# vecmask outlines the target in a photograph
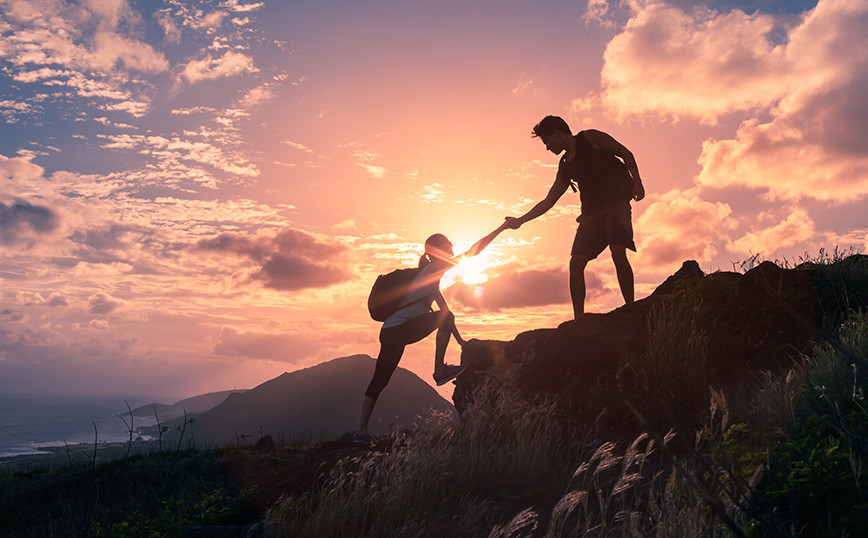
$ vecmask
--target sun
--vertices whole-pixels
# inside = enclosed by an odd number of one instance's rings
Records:
[[[455,267],[451,269],[444,275],[444,279],[442,283],[443,287],[448,287],[458,281],[468,284],[480,284],[488,281],[488,276],[485,271],[491,266],[492,261],[485,252],[474,257],[463,258]]]

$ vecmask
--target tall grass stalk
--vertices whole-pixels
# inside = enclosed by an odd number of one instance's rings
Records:
[[[446,415],[433,415],[408,438],[395,433],[386,442],[392,448],[346,459],[334,468],[325,484],[315,493],[286,500],[269,515],[270,526],[276,534],[306,536],[430,536],[451,535],[457,527],[469,535],[486,535],[493,526],[504,519],[503,506],[533,499],[548,499],[553,503],[570,482],[570,472],[588,439],[586,435],[569,435],[554,417],[555,405],[546,401],[529,403],[489,387],[465,411],[461,420],[451,419]]]

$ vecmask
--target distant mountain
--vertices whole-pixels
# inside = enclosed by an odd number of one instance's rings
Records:
[[[375,360],[366,355],[355,355],[330,361],[309,368],[284,374],[242,393],[234,393],[213,408],[199,415],[187,427],[184,437],[195,439],[198,444],[222,446],[236,443],[243,435],[248,442],[254,441],[262,434],[271,434],[275,440],[302,441],[334,438],[356,428],[363,396],[374,370]],[[454,412],[454,406],[438,394],[436,390],[410,371],[398,368],[380,397],[373,415],[370,428],[373,433],[386,432],[392,427],[411,427],[418,416],[424,416],[431,410],[450,413]],[[177,420],[166,424],[175,435],[181,421]]]
[[[155,418],[155,408],[158,417],[161,422],[184,416],[185,412],[188,416],[201,414],[211,409],[224,401],[232,394],[245,392],[245,390],[232,390],[208,393],[184,399],[172,404],[153,403],[141,406],[132,410],[133,417]],[[128,416],[128,412],[123,414]]]

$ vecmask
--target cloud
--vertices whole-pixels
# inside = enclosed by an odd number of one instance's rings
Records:
[[[742,237],[732,242],[729,250],[750,253],[771,252],[809,240],[814,236],[814,223],[805,210],[797,207],[781,222],[770,227],[749,232]]]
[[[101,315],[106,315],[111,313],[121,306],[124,302],[119,299],[117,299],[103,292],[99,292],[92,295],[87,299],[90,306],[89,311],[90,314]]]
[[[575,100],[575,107],[596,99],[621,116],[640,115],[698,118],[711,124],[728,112],[747,112],[755,117],[743,121],[733,139],[707,140],[703,145],[697,184],[708,188],[743,187],[766,190],[769,198],[796,201],[806,198],[842,203],[868,197],[868,108],[863,93],[868,84],[868,41],[863,36],[868,23],[868,4],[858,0],[820,0],[815,8],[796,17],[749,14],[736,9],[723,13],[699,7],[688,12],[664,3],[633,4],[634,12],[622,32],[612,39],[606,49],[602,93]]]
[[[349,246],[329,238],[294,229],[286,229],[273,236],[260,236],[232,233],[223,233],[213,238],[200,240],[196,245],[196,249],[235,254],[247,258],[256,265],[251,271],[250,280],[259,282],[265,287],[285,291],[294,291],[312,288],[322,288],[341,283],[351,279],[352,275],[349,269]]]
[[[382,179],[388,171],[385,167],[374,163],[380,158],[380,154],[375,152],[364,149],[363,144],[359,142],[350,142],[339,146],[343,148],[350,148],[354,159],[356,160],[356,165],[366,170],[369,175],[378,179]]]
[[[237,0],[227,0],[220,4],[220,7],[224,8],[230,11],[239,13],[256,11],[264,6],[264,2],[242,3]]]
[[[154,14],[155,19],[164,32],[167,41],[175,44],[179,44],[181,40],[181,31],[175,22],[169,14],[163,11],[161,11]]]
[[[586,12],[582,17],[588,27],[592,22],[608,28],[613,27],[615,23],[610,18],[610,8],[608,0],[587,0]]]
[[[728,243],[727,232],[734,224],[729,220],[732,210],[727,204],[703,201],[695,192],[682,192],[673,190],[663,195],[648,206],[643,214],[636,220],[634,229],[639,240],[637,246],[644,267],[669,270],[671,266],[687,259],[706,261],[718,253],[719,247]]]
[[[352,219],[347,219],[333,225],[332,228],[336,230],[341,231],[353,230],[357,228],[356,222]]]
[[[15,300],[16,304],[25,306],[44,305],[52,307],[63,306],[68,306],[68,303],[65,297],[61,294],[56,292],[50,293],[47,298],[41,293],[36,292],[18,291]]]
[[[268,84],[256,87],[249,90],[240,103],[241,108],[248,109],[260,105],[269,101],[276,96]]]
[[[188,161],[212,167],[224,172],[238,176],[255,177],[259,176],[259,169],[239,154],[232,151],[226,139],[219,138],[223,135],[218,133],[216,142],[225,142],[218,145],[209,141],[197,141],[188,136],[182,137],[174,136],[170,138],[132,134],[106,135],[101,134],[97,137],[105,140],[101,147],[108,149],[131,150],[154,158],[158,161],[153,167],[162,168],[159,172],[148,174],[151,181],[155,180],[164,185],[178,183],[174,179],[199,182],[213,187],[216,180],[212,175],[185,165],[182,161]],[[128,172],[127,177],[136,174]],[[195,133],[205,135],[209,133]]]
[[[32,112],[42,112],[34,105],[43,99],[62,103],[74,95],[60,89],[67,88],[80,97],[105,99],[111,102],[102,105],[104,110],[123,110],[140,118],[147,110],[150,102],[146,96],[151,89],[150,85],[134,73],[157,74],[169,70],[169,61],[150,45],[134,37],[140,31],[141,19],[124,0],[109,2],[92,0],[81,2],[0,2],[7,23],[0,36],[0,52],[6,64],[6,73],[17,81],[43,84],[45,94],[28,92],[27,103],[33,107]],[[5,111],[7,118],[13,112],[22,112],[19,108]]]
[[[9,27],[2,40],[2,44],[6,59],[19,66],[27,64],[61,65],[82,72],[90,70],[107,71],[119,65],[141,72],[158,73],[168,69],[168,62],[162,54],[157,52],[148,44],[128,37],[130,29],[138,26],[141,21],[125,0],[106,2],[91,0],[76,4],[65,2],[40,2],[32,7],[26,2],[4,2],[4,11]]]
[[[45,234],[54,230],[58,225],[58,217],[50,208],[32,205],[28,202],[18,201],[9,206],[0,201],[0,243],[7,245],[16,245],[31,239],[35,236]]]
[[[279,333],[253,332],[244,332],[223,326],[215,342],[213,350],[215,354],[227,356],[274,360],[296,364],[316,352],[319,346],[318,340],[307,336]]]
[[[235,76],[245,73],[259,71],[254,65],[252,58],[242,53],[231,51],[227,51],[223,56],[215,57],[209,54],[203,58],[191,61],[184,65],[180,75],[192,84],[205,80],[214,80],[220,78]]]
[[[603,102],[622,115],[647,113],[698,117],[712,123],[717,116],[733,111],[769,105],[792,89],[796,81],[792,63],[785,53],[785,48],[770,41],[770,35],[776,27],[774,17],[757,13],[750,15],[738,10],[722,13],[702,8],[695,9],[688,13],[663,3],[654,2],[637,9],[622,32],[610,41],[604,54],[605,64],[602,72]]]
[[[568,271],[566,267],[549,269],[527,269],[514,263],[496,268],[497,274],[489,277],[489,281],[479,284],[466,284],[459,282],[450,287],[450,292],[455,292],[455,300],[468,307],[483,311],[498,311],[505,308],[518,308],[570,303]],[[600,288],[600,281],[589,273],[587,285],[589,290]]]
[[[42,177],[44,169],[26,159],[18,157],[8,158],[0,154],[0,177],[11,180],[13,183],[28,182],[36,180]]]

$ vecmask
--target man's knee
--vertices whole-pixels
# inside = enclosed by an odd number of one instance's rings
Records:
[[[626,247],[615,245],[611,245],[610,250],[613,261],[617,264],[625,263],[629,264],[626,251]]]

